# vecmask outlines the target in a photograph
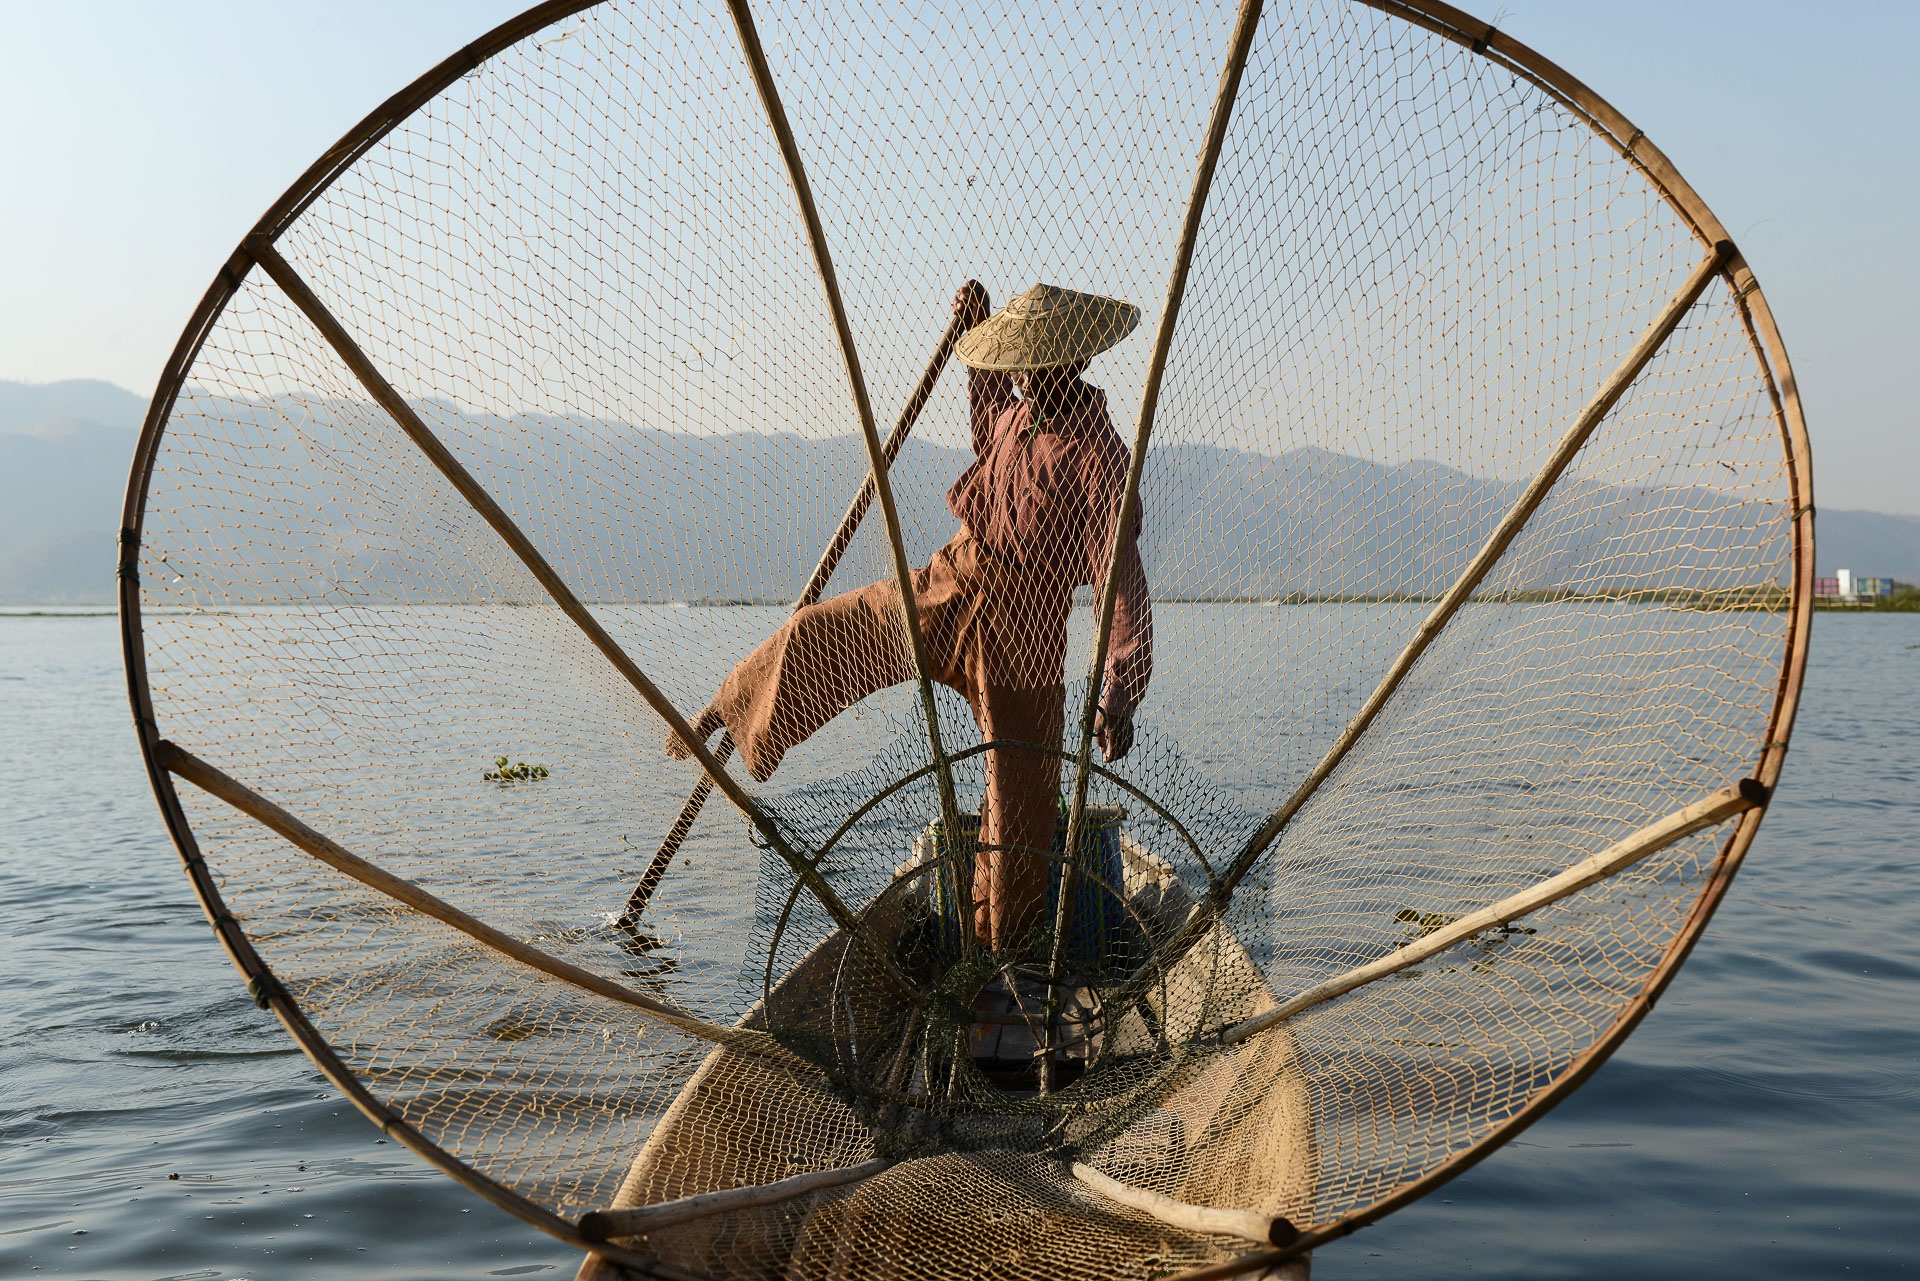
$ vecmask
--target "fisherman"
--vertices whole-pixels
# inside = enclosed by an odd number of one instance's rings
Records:
[[[930,676],[965,696],[985,740],[1033,744],[1047,751],[1000,747],[989,750],[974,879],[974,929],[981,943],[1003,956],[1039,941],[1059,805],[1066,629],[1075,586],[1100,584],[1112,548],[1129,456],[1109,417],[1104,392],[1080,380],[1091,357],[1115,345],[1138,325],[1139,308],[1110,298],[1037,284],[992,317],[985,287],[971,279],[956,292],[951,312],[970,326],[955,348],[967,374],[974,461],[946,494],[961,529],[912,579]],[[915,678],[896,581],[889,579],[800,609],[732,671],[691,726],[703,740],[724,726],[756,781],[770,777],[787,751],[872,692]],[[1126,756],[1134,739],[1133,717],[1151,677],[1152,617],[1136,522],[1119,546],[1115,611],[1095,734],[1108,762]],[[667,751],[679,760],[692,751],[672,734]]]

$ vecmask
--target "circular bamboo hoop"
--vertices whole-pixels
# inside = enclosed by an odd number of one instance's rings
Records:
[[[260,256],[321,194],[387,134],[467,73],[530,35],[605,0],[549,0],[500,25],[450,56],[374,109],[314,162],[265,213],[218,272],[192,314],[161,373],[138,438],[121,515],[118,598],[122,645],[135,729],[164,821],[217,936],[261,1006],[271,1009],[320,1070],[374,1123],[464,1186],[559,1238],[587,1247],[576,1225],[474,1169],[397,1118],[365,1089],[279,984],[232,917],[204,861],[165,764],[147,673],[137,565],[149,483],[165,428],[200,349]],[[1363,1210],[1309,1229],[1293,1244],[1187,1274],[1187,1281],[1244,1274],[1298,1257],[1424,1196],[1503,1146],[1596,1071],[1651,1009],[1694,947],[1750,849],[1765,809],[1746,811],[1723,845],[1686,922],[1610,1028],[1513,1116],[1444,1163]],[[1749,265],[1734,247],[1724,267],[1773,406],[1793,508],[1793,558],[1788,600],[1788,639],[1763,750],[1751,773],[1768,790],[1776,786],[1799,704],[1808,655],[1813,591],[1814,517],[1811,450],[1798,387],[1775,317]],[[1552,96],[1634,166],[1708,247],[1730,240],[1723,225],[1657,146],[1601,96],[1551,60],[1491,25],[1438,0],[1353,0],[1468,48]],[[648,1275],[683,1276],[678,1270],[609,1244],[593,1243],[593,1250]],[[952,808],[946,756],[928,705],[944,803]],[[831,269],[815,219],[808,228],[825,285],[831,288]],[[743,3],[733,4],[752,57],[751,17]],[[877,452],[871,412],[865,411],[862,429]],[[878,495],[891,518],[891,497],[882,478]]]

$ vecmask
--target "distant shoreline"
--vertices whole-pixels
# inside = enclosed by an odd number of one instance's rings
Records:
[[[1616,592],[1544,590],[1474,596],[1467,605],[1594,604],[1665,605],[1678,609],[1708,612],[1783,612],[1788,605],[1784,588],[1747,588],[1710,591],[1668,589]],[[1431,605],[1441,600],[1441,594],[1323,594],[1299,593],[1276,596],[1158,597],[1157,605],[1239,605],[1275,607],[1307,605]],[[593,608],[676,608],[681,609],[792,608],[790,599],[755,599],[588,601]],[[1851,613],[1920,613],[1920,591],[1908,590],[1890,598],[1851,603],[1817,596],[1812,606],[1816,611]],[[116,604],[58,603],[0,604],[0,617],[115,617]],[[529,607],[517,602],[390,601],[326,603],[319,608],[370,609],[413,608],[440,609]],[[148,610],[154,616],[232,614],[236,609],[278,611],[306,608],[287,602],[259,602],[252,605]]]

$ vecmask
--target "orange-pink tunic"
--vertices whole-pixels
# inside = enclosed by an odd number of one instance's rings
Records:
[[[969,371],[975,459],[946,497],[963,528],[912,578],[931,677],[966,697],[985,740],[1031,743],[1054,751],[1000,747],[989,752],[975,883],[977,932],[996,949],[1020,944],[1038,927],[1057,815],[1064,713],[1066,626],[1075,586],[1098,584],[1110,550],[1128,459],[1098,389],[1076,383],[1066,409],[1036,426],[1031,404],[1015,399],[1006,375]],[[712,700],[751,774],[764,781],[789,750],[864,696],[914,678],[896,583],[890,579],[800,609],[734,669]],[[1135,527],[1121,545],[1113,634],[1104,676],[1103,706],[1112,716],[1131,716],[1152,677],[1152,617]]]
[[[1077,381],[1070,390],[1067,407],[1035,427],[1033,405],[1015,398],[1010,378],[1004,373],[969,370],[973,446],[977,457],[946,495],[950,510],[998,558],[1019,564],[1051,593],[1070,592],[1075,586],[1098,585],[1112,549],[1114,524],[1124,491],[1129,452],[1112,426],[1103,391]],[[1129,717],[1144,695],[1152,670],[1152,608],[1138,548],[1139,521],[1120,546],[1114,619],[1103,681],[1103,707],[1114,716]],[[1062,679],[1056,660],[1050,680]]]

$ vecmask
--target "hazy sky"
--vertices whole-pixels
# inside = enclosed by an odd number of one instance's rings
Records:
[[[39,381],[95,376],[148,395],[188,313],[242,233],[319,152],[379,101],[464,42],[523,7],[514,0],[328,0],[327,4],[201,2],[60,4],[0,2],[0,379]],[[1748,0],[1509,0],[1485,15],[1584,79],[1660,144],[1735,235],[1771,299],[1798,371],[1816,456],[1816,491],[1822,504],[1920,514],[1920,416],[1901,370],[1917,360],[1920,232],[1920,2],[1780,4]]]

